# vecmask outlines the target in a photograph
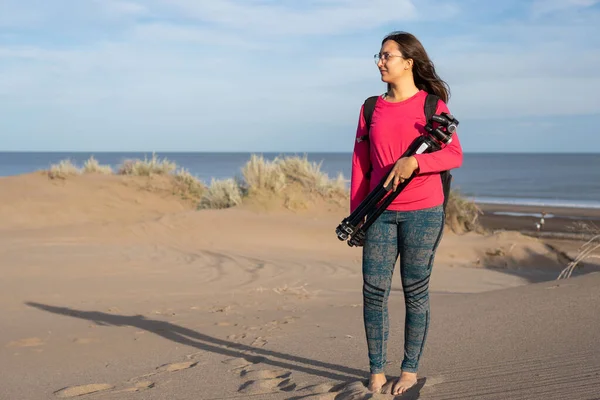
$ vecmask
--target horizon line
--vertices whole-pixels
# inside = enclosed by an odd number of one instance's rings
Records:
[[[264,153],[273,154],[296,154],[300,153],[309,154],[352,154],[353,151],[334,151],[300,150],[296,151],[290,150],[266,150],[244,151],[231,151],[221,150],[217,151],[199,150],[130,150],[44,150],[0,150],[0,154],[17,153],[31,154],[34,153],[69,153],[102,154],[111,153],[115,154],[124,153],[175,154],[266,154]],[[507,151],[463,151],[463,154],[590,154],[600,154],[600,151]]]

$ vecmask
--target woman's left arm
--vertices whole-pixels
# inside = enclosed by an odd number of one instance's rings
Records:
[[[421,174],[426,173],[435,173],[462,167],[463,157],[463,153],[461,144],[457,132],[452,135],[452,139],[451,143],[440,150],[435,152],[415,155],[414,156],[418,164],[417,173]],[[439,101],[436,114],[440,114],[443,112],[450,113],[448,107],[443,101]]]

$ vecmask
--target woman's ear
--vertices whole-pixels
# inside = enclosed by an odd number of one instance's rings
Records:
[[[412,68],[413,66],[413,61],[414,63],[413,59],[409,59],[405,60],[406,63],[404,69],[407,70]]]

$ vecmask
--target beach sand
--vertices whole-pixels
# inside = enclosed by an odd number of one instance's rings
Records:
[[[576,238],[587,233],[582,224],[600,230],[600,208],[582,208],[552,207],[509,205],[481,204],[480,207],[484,213],[481,219],[484,225],[491,229],[497,229],[514,230],[540,236],[549,237]],[[536,224],[539,223],[543,212],[545,213],[543,228],[538,231]]]
[[[0,179],[0,399],[55,399],[62,398],[117,399],[392,399],[390,394],[369,394],[364,385],[369,373],[362,317],[361,249],[349,247],[335,237],[335,228],[347,214],[346,206],[322,205],[299,211],[245,205],[223,210],[196,210],[192,202],[173,195],[161,179],[91,175],[52,181],[40,173]],[[458,235],[446,229],[436,260],[431,282],[431,326],[421,365],[419,386],[401,398],[442,399],[591,399],[600,398],[600,320],[596,315],[600,302],[600,268],[591,261],[576,271],[571,279],[555,280],[584,242],[559,238],[536,238],[519,232],[530,224],[522,218],[495,215],[490,207],[482,217],[488,232]],[[404,303],[397,269],[389,304],[391,329],[387,373],[390,381],[401,372]]]

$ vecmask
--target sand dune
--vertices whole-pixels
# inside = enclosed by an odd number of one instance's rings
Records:
[[[121,223],[137,221],[194,208],[193,204],[172,195],[167,177],[156,176],[150,177],[136,177],[94,174],[69,177],[69,179],[50,179],[42,172],[24,175],[7,177],[0,179],[0,220],[0,229],[31,229],[88,223],[90,222],[103,223],[117,221]]]
[[[371,399],[363,384],[367,372],[361,313],[361,252],[337,240],[334,229],[347,212],[344,206],[314,207],[300,211],[260,208],[253,204],[222,210],[196,210],[194,203],[173,194],[168,178],[89,175],[53,181],[41,173],[0,179],[0,319],[0,372],[3,396],[8,398],[183,399],[249,398],[282,399]],[[458,235],[446,230],[437,258],[431,283],[434,318],[419,390],[423,399],[510,398],[593,398],[599,395],[599,355],[593,346],[600,331],[592,312],[598,304],[598,274],[582,276],[558,283],[553,280],[569,260],[540,240],[512,232]],[[397,375],[402,340],[398,327],[393,337],[390,372]],[[402,315],[401,287],[396,277],[390,307],[395,308],[394,323],[398,324]],[[392,398],[384,394],[371,398]]]

